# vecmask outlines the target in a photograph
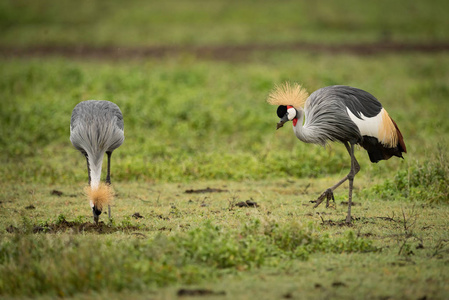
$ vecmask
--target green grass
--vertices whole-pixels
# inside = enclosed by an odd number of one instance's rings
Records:
[[[218,61],[181,54],[159,58],[106,60],[80,57],[73,59],[58,57],[0,57],[0,299],[62,297],[81,299],[174,299],[179,289],[203,288],[225,296],[205,296],[201,298],[259,299],[444,299],[449,292],[448,197],[449,165],[448,161],[449,57],[446,53],[395,53],[361,56],[290,51],[255,51],[243,58]],[[125,10],[119,1],[45,2],[4,1],[0,3],[0,45],[17,47],[62,45],[129,46],[240,45],[307,42],[323,44],[389,41],[417,43],[447,42],[447,1],[365,3],[353,1],[298,2],[238,1],[128,2]],[[275,84],[288,80],[300,82],[310,92],[327,85],[344,84],[364,89],[377,96],[403,133],[408,152],[403,160],[395,158],[372,165],[364,150],[355,151],[362,168],[355,180],[353,226],[340,226],[347,212],[347,184],[336,190],[336,203],[314,209],[310,201],[347,174],[350,162],[344,146],[337,144],[324,148],[299,142],[288,127],[275,131],[276,109],[264,101]],[[116,196],[112,206],[112,223],[103,213],[101,226],[93,226],[90,207],[82,189],[87,183],[85,160],[69,143],[70,112],[78,102],[90,99],[106,99],[119,104],[125,119],[125,142],[112,156],[112,181]],[[187,189],[221,188],[221,193],[188,194]],[[248,200],[258,202],[258,208],[237,208],[235,203]],[[143,218],[132,217],[137,211]]]
[[[67,0],[55,2],[46,0],[37,2],[5,0],[0,3],[0,28],[2,32],[0,43],[6,45],[26,46],[43,44],[58,45],[89,45],[100,46],[109,45],[130,46],[153,45],[193,45],[267,43],[265,44],[298,42],[305,43],[360,43],[382,41],[413,42],[447,42],[447,35],[449,24],[446,13],[449,8],[447,1],[380,1],[360,3],[354,0],[332,1],[256,1],[252,0],[238,1],[179,1],[175,0],[163,1],[128,1],[125,10],[122,1],[94,1],[83,0],[76,3]]]
[[[1,156],[4,167],[0,172],[5,182],[25,181],[59,184],[71,181],[81,182],[85,180],[84,159],[69,145],[69,122],[71,111],[79,101],[90,99],[106,99],[116,102],[122,109],[125,120],[126,143],[113,155],[113,180],[166,181],[179,181],[205,179],[259,179],[297,176],[314,177],[345,172],[349,162],[345,148],[335,144],[327,149],[301,143],[293,136],[290,128],[275,131],[276,116],[274,108],[264,102],[274,83],[290,80],[300,81],[310,92],[324,85],[343,83],[368,90],[379,98],[403,132],[408,150],[405,161],[394,159],[374,165],[369,162],[366,153],[356,152],[364,172],[371,172],[376,176],[389,171],[396,171],[406,164],[421,164],[438,152],[438,146],[444,153],[449,127],[447,120],[449,109],[445,103],[449,93],[447,88],[449,61],[446,55],[416,55],[361,57],[322,55],[318,56],[286,54],[269,55],[263,60],[240,64],[177,58],[161,61],[134,61],[123,63],[69,61],[64,59],[32,60],[5,60],[1,72],[3,98],[8,100],[1,103],[2,124],[0,131]],[[334,70],[330,79],[328,69]]]
[[[242,228],[231,230],[207,222],[200,227],[183,234],[167,237],[161,234],[152,239],[144,241],[137,239],[123,241],[109,238],[100,241],[95,237],[85,237],[81,239],[75,236],[67,237],[62,239],[40,238],[19,234],[2,245],[1,252],[3,268],[2,277],[2,291],[11,294],[26,294],[33,295],[35,289],[42,293],[64,296],[73,294],[81,290],[100,290],[111,285],[115,291],[141,289],[146,286],[157,287],[177,282],[194,283],[202,279],[217,276],[216,271],[223,274],[266,266],[279,267],[285,259],[307,260],[311,253],[373,252],[379,250],[351,233],[347,237],[334,240],[327,236],[319,236],[313,230],[287,226],[280,227],[275,222],[262,226],[257,218]],[[74,268],[62,267],[77,261],[83,261]],[[97,264],[98,261],[108,262],[107,267]],[[31,268],[29,262],[39,259]],[[91,255],[94,248],[96,255]]]
[[[76,230],[77,224],[85,224],[91,217],[78,187],[61,187],[62,196],[50,196],[51,189],[25,184],[15,191],[16,200],[3,203],[1,227],[10,227],[11,233],[2,232],[0,247],[0,293],[11,296],[78,296],[96,293],[117,297],[128,291],[133,291],[138,298],[144,298],[149,291],[157,299],[172,298],[179,287],[205,287],[214,291],[225,291],[228,298],[245,299],[257,293],[271,299],[291,292],[296,298],[304,293],[312,298],[349,297],[354,292],[375,297],[412,298],[417,295],[442,299],[447,292],[448,237],[447,232],[447,205],[422,204],[360,196],[360,191],[369,186],[368,180],[359,180],[353,213],[356,218],[353,228],[334,224],[345,218],[346,205],[340,203],[346,191],[338,192],[337,203],[328,209],[321,207],[315,210],[309,200],[337,178],[246,182],[220,181],[150,185],[138,183],[116,183],[117,198],[112,209],[114,219],[112,224],[99,227],[101,233],[86,228],[85,232]],[[183,191],[192,188],[202,188],[210,186],[228,191],[211,194],[188,194]],[[260,208],[237,208],[232,204],[250,198],[257,202]],[[138,211],[144,218],[136,219],[130,216]],[[411,281],[416,283],[411,291],[409,285]],[[36,230],[36,226],[53,230]]]

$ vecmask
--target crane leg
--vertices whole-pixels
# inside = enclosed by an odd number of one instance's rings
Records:
[[[108,158],[107,169],[106,183],[110,185],[111,184],[110,173],[110,165],[112,152],[108,151],[106,153]]]
[[[98,225],[99,219],[99,215],[96,215],[94,211],[93,214],[94,223],[97,225]]]
[[[111,157],[112,153],[111,151],[107,151],[106,153],[108,158],[107,169],[106,184],[111,185],[110,173],[110,169]],[[108,205],[108,214],[109,220],[112,220],[111,212],[111,208],[109,204]]]
[[[88,177],[88,183],[90,187],[91,181],[90,170],[89,161],[87,153],[83,153],[86,158],[87,163]]]
[[[326,197],[326,207],[328,207],[331,198],[335,202],[333,191],[337,188],[347,180],[349,180],[350,184],[350,199],[347,201],[349,202],[348,215],[346,221],[348,224],[348,216],[350,224],[350,210],[352,199],[352,194],[353,180],[355,176],[360,170],[360,166],[355,158],[354,153],[354,144],[349,145],[348,143],[344,143],[345,146],[348,152],[351,157],[351,169],[349,173],[343,178],[333,186],[324,191],[318,198],[314,207],[315,208],[324,201]]]
[[[346,224],[350,224],[351,222],[351,212],[352,200],[353,182],[355,175],[359,172],[360,168],[360,166],[357,161],[354,155],[354,144],[351,144],[351,146],[348,150],[351,156],[351,169],[348,175],[349,185],[348,206],[348,213],[346,219]]]

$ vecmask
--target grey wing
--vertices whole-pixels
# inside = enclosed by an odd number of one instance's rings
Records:
[[[82,103],[78,103],[74,108],[72,112],[70,126],[71,130],[72,130],[76,127],[83,115],[83,106],[85,105],[84,102],[80,102]]]
[[[119,108],[116,104],[109,101],[101,100],[87,100],[76,105],[72,113],[70,130],[72,143],[78,150],[83,149],[92,148],[93,153],[96,145],[100,145],[107,150],[111,151],[119,147],[124,142],[124,123],[122,114]]]
[[[124,122],[122,113],[120,109],[116,104],[116,109],[114,109],[114,113],[117,118],[117,123],[116,123],[118,127],[122,130],[124,130]]]
[[[346,109],[346,105],[342,98],[342,93],[340,93],[338,88],[332,87],[326,87],[318,90],[310,95],[306,102],[305,109],[305,120],[304,127],[308,128],[315,135],[317,140],[319,140],[318,144],[325,144],[327,140],[334,141],[338,140],[343,142],[348,141],[356,143],[361,140],[361,135],[359,130],[355,123],[350,118]]]
[[[116,130],[111,128],[111,132],[109,136],[107,144],[109,145],[108,150],[111,151],[119,147],[124,141],[124,122],[122,113],[119,107],[115,103],[108,101],[101,101],[102,109],[108,110],[108,114],[112,115],[115,119]]]
[[[84,101],[77,104],[74,108],[72,112],[70,124],[70,139],[74,147],[80,151],[85,152],[86,146],[86,139],[83,139],[82,136],[85,131],[86,123],[85,121],[86,115],[89,111],[89,101]]]
[[[115,103],[108,101],[102,101],[105,106],[104,108],[107,109],[109,109],[113,116],[114,116],[118,119],[116,119],[116,124],[119,129],[124,130],[124,122],[122,113],[120,109]]]
[[[339,98],[352,113],[356,116],[361,119],[361,113],[366,117],[373,117],[378,115],[382,109],[381,103],[371,94],[363,90],[348,86],[336,85],[325,88],[328,89],[328,92]]]

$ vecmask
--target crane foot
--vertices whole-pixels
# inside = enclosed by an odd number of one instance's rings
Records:
[[[346,218],[346,222],[345,220],[346,225],[350,225],[351,224],[351,220],[352,220],[351,216],[348,214]]]
[[[313,208],[315,208],[323,202],[326,197],[326,208],[330,207],[329,206],[329,203],[331,199],[335,202],[335,201],[332,189],[330,188],[326,190],[317,198],[316,203]]]

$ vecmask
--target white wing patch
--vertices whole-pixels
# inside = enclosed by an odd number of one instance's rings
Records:
[[[397,128],[385,109],[383,107],[379,114],[375,116],[370,118],[364,116],[361,112],[361,119],[357,117],[347,108],[348,115],[352,121],[356,124],[360,131],[362,136],[369,136],[377,138],[380,143],[387,147],[392,148],[397,146],[398,140]]]
[[[347,108],[347,111],[350,118],[357,126],[362,136],[369,136],[377,138],[379,138],[378,134],[379,130],[379,127],[382,126],[382,112],[375,116],[370,118],[365,116],[361,112],[361,119],[356,116],[351,112],[349,108]]]

